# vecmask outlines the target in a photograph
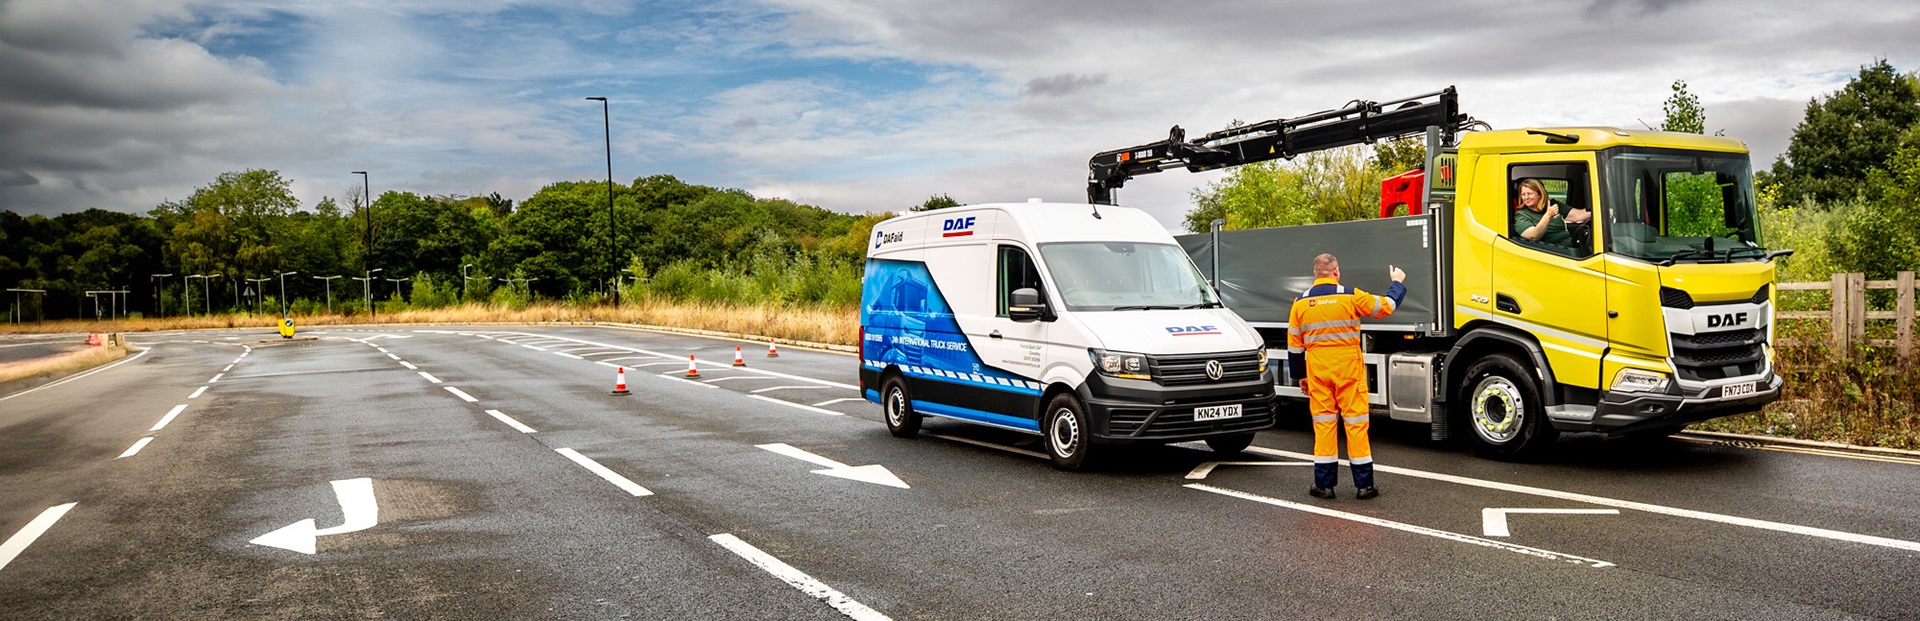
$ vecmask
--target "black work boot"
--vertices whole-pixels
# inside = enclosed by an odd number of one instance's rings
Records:
[[[1334,499],[1336,496],[1335,491],[1331,488],[1316,487],[1310,487],[1309,494],[1314,497],[1325,499]]]
[[[1371,499],[1377,497],[1379,493],[1378,489],[1373,486],[1364,487],[1358,488],[1356,492],[1356,499],[1363,500]]]

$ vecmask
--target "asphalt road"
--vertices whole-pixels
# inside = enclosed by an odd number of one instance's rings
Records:
[[[952,619],[1019,618],[1186,619],[1369,618],[1500,619],[1920,619],[1920,459],[1849,457],[1681,440],[1642,444],[1569,437],[1552,460],[1529,465],[1487,461],[1391,425],[1375,431],[1381,499],[1308,498],[1310,434],[1301,423],[1262,433],[1249,453],[1223,457],[1194,444],[1128,451],[1096,473],[1057,472],[1038,452],[1036,438],[930,419],[919,439],[893,439],[857,390],[853,356],[744,343],[745,368],[730,367],[736,341],[595,327],[408,328],[303,330],[314,341],[282,341],[266,330],[130,335],[146,352],[99,371],[0,399],[0,618],[537,619]],[[622,364],[632,396],[608,394]],[[685,379],[688,354],[699,356],[700,379]]]

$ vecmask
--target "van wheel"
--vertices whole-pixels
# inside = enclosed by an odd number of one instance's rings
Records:
[[[1493,354],[1473,362],[1466,371],[1461,402],[1466,405],[1464,415],[1478,450],[1482,455],[1497,459],[1525,459],[1537,456],[1554,442],[1559,433],[1546,420],[1536,387],[1524,365],[1508,354]]]
[[[1090,446],[1088,421],[1083,407],[1073,395],[1062,393],[1050,401],[1042,423],[1042,430],[1048,455],[1056,467],[1065,470],[1080,470],[1087,465]]]
[[[1236,454],[1250,446],[1255,437],[1255,432],[1244,433],[1222,436],[1209,437],[1205,441],[1210,448],[1216,452],[1224,454]]]
[[[923,419],[921,415],[914,411],[905,378],[896,375],[889,378],[884,382],[881,389],[883,414],[889,432],[895,437],[906,438],[913,438],[920,429]]]

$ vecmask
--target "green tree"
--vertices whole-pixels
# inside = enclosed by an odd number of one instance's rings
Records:
[[[1380,141],[1373,145],[1373,156],[1372,163],[1374,167],[1390,174],[1397,174],[1411,170],[1424,168],[1427,163],[1426,140],[1424,136],[1405,136],[1400,138]]]
[[[1835,218],[1828,242],[1836,267],[1846,271],[1864,272],[1869,279],[1892,279],[1900,272],[1920,270],[1920,230],[1915,227],[1920,218],[1920,125],[1915,125],[1904,134],[1902,144],[1883,166],[1868,172],[1863,199],[1848,203]]]
[[[1705,110],[1701,107],[1698,97],[1689,92],[1685,80],[1677,80],[1671,85],[1672,93],[1663,105],[1665,118],[1660,131],[1705,134]]]
[[[1371,164],[1365,147],[1355,146],[1309,153],[1289,162],[1269,161],[1238,167],[1226,177],[1195,191],[1196,209],[1185,218],[1185,223],[1193,232],[1203,232],[1213,217],[1225,219],[1227,229],[1243,229],[1353,220],[1372,216],[1377,210],[1381,182],[1388,174]]]
[[[1808,103],[1803,121],[1796,127],[1785,153],[1773,164],[1772,181],[1780,185],[1782,198],[1791,202],[1809,198],[1821,203],[1860,196],[1869,170],[1882,167],[1899,146],[1902,132],[1920,121],[1920,78],[1897,72],[1884,58],[1864,67],[1842,89],[1823,100],[1816,98]]]
[[[948,208],[957,207],[961,205],[945,193],[931,196],[919,205],[911,208],[910,211],[920,212]]]

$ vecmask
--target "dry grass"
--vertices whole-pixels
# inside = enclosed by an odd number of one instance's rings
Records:
[[[13,381],[43,376],[61,376],[89,369],[126,356],[126,351],[123,347],[111,346],[96,346],[74,351],[68,352],[21,362],[0,364],[0,384]]]
[[[440,309],[418,309],[378,315],[379,324],[427,324],[616,322],[712,331],[745,337],[765,337],[789,341],[855,346],[858,338],[858,316],[853,308],[783,307],[668,302],[647,300],[623,305],[617,312],[610,306],[581,307],[560,303],[547,303],[516,307],[475,303]],[[210,317],[180,317],[115,321],[65,320],[15,326],[0,326],[0,333],[147,332],[186,329],[275,328],[279,317],[267,315],[217,315]],[[369,317],[316,314],[293,316],[297,328],[333,325],[363,325],[369,323]]]

